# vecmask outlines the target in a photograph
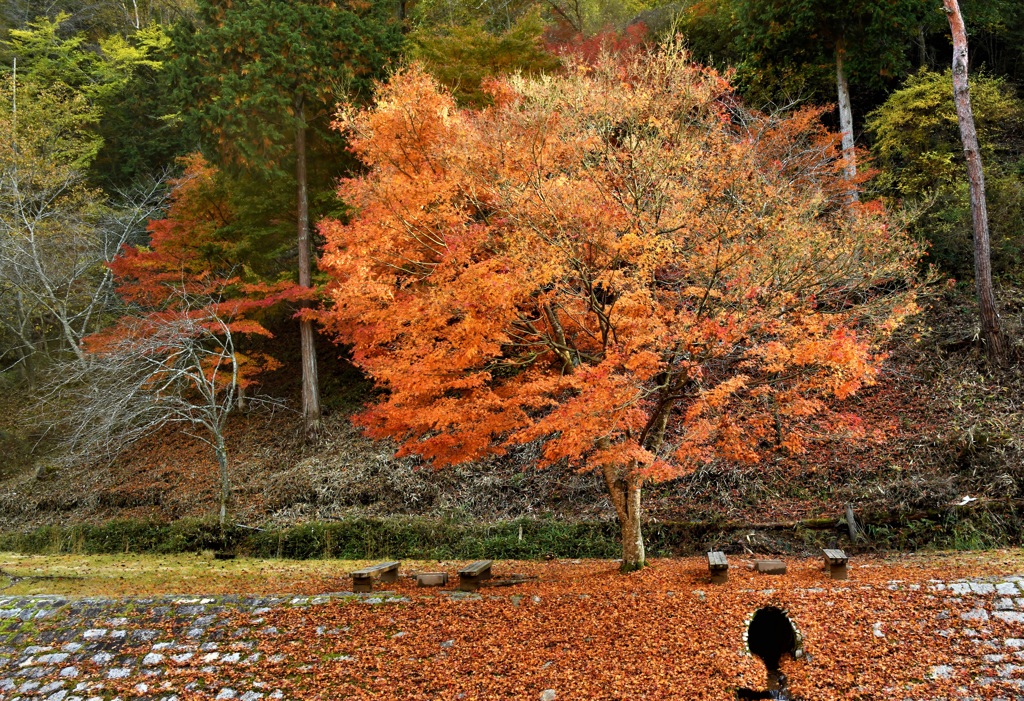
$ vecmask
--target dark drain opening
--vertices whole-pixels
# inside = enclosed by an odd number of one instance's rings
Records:
[[[793,624],[784,611],[776,607],[766,607],[755,612],[747,631],[747,646],[749,651],[764,662],[768,675],[768,690],[760,691],[743,688],[737,690],[737,700],[742,701],[752,701],[762,699],[778,699],[787,700],[792,698],[786,690],[786,679],[780,670],[780,661],[788,655],[796,658],[799,645],[798,634]]]
[[[762,660],[769,672],[777,672],[782,657],[786,655],[795,655],[797,647],[796,632],[792,623],[781,609],[774,607],[768,607],[757,610],[748,628],[747,641],[749,651]]]

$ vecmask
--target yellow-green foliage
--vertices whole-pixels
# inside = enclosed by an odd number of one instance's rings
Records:
[[[970,205],[965,163],[954,102],[951,73],[922,71],[912,77],[879,108],[868,115],[866,127],[874,139],[872,149],[880,172],[874,185],[883,196],[917,214],[913,226],[917,235],[931,243],[931,260],[956,276],[969,276],[972,265]],[[971,80],[971,99],[985,169],[994,262],[998,272],[1020,274],[1024,271],[1021,256],[1024,244],[1024,103],[1003,79],[979,74]]]
[[[82,172],[91,163],[103,143],[92,130],[99,121],[102,113],[84,97],[61,83],[42,88],[24,83],[19,78],[16,95],[12,84],[0,83],[0,138],[3,142],[0,151],[4,158],[36,159],[39,165],[49,169],[69,169]]]
[[[421,62],[439,82],[449,88],[462,104],[481,107],[491,100],[482,87],[487,78],[508,73],[540,73],[555,70],[558,66],[558,60],[544,49],[541,39],[544,27],[536,13],[526,16],[506,32],[499,34],[488,32],[480,22],[451,28],[442,34],[434,34],[421,30],[412,36],[411,58]]]
[[[642,13],[664,6],[659,0],[572,0],[558,3],[567,9],[579,7],[583,22],[583,30],[585,34],[591,34],[608,28],[619,29]]]
[[[162,63],[153,57],[170,46],[170,39],[160,25],[147,26],[134,33],[130,41],[115,35],[100,40],[98,52],[87,45],[85,35],[80,33],[64,37],[60,26],[70,18],[66,13],[60,13],[52,20],[42,17],[27,24],[25,29],[11,29],[9,40],[2,43],[5,53],[17,58],[19,74],[30,83],[50,87],[58,85],[66,86],[92,102],[107,104],[117,97],[140,67],[159,69]]]
[[[11,29],[8,40],[0,42],[0,49],[11,63],[0,70],[5,90],[14,90],[14,59],[17,61],[17,100],[7,92],[2,103],[11,108],[17,104],[17,121],[23,131],[31,124],[45,122],[54,134],[54,142],[46,147],[47,155],[80,170],[89,166],[104,143],[97,129],[107,109],[118,104],[125,89],[140,68],[159,70],[162,64],[153,57],[170,46],[170,39],[162,27],[153,25],[142,28],[128,40],[116,35],[102,39],[97,50],[87,44],[85,34],[79,33],[64,37],[61,26],[70,16],[60,12],[53,20],[42,17],[28,23],[24,29]]]
[[[904,197],[920,197],[932,189],[957,179],[964,170],[964,165],[950,71],[943,73],[922,71],[907,80],[902,88],[892,93],[884,104],[868,116],[867,128],[875,137],[873,149],[878,163],[883,169],[879,179],[880,185]],[[971,80],[971,101],[984,162],[998,161],[1014,146],[1012,142],[1024,122],[1024,103],[1014,95],[1003,79],[981,75]]]

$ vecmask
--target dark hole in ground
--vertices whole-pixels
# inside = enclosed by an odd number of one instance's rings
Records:
[[[797,635],[794,625],[781,609],[774,607],[766,607],[756,611],[747,631],[747,644],[750,652],[762,660],[768,673],[768,689],[763,691],[741,688],[737,690],[737,700],[742,701],[752,701],[760,699],[777,699],[788,700],[792,699],[786,689],[786,678],[779,670],[780,661],[785,655],[795,656],[797,649]]]
[[[796,651],[796,632],[792,623],[781,609],[774,607],[768,607],[757,610],[748,628],[747,641],[750,652],[761,659],[769,672],[777,672],[782,657],[786,655],[794,655]]]

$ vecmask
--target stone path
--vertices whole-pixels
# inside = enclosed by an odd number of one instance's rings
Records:
[[[975,684],[981,689],[999,682],[1018,688],[1022,693],[1014,698],[1024,699],[1024,576],[1014,576],[945,583],[933,582],[928,589],[950,595],[954,601],[968,604],[972,608],[960,614],[960,621],[950,620],[950,626],[940,632],[947,637],[963,636],[971,640],[983,662],[982,673],[974,679]],[[953,673],[953,668],[939,667],[931,671],[938,677]],[[1008,629],[1013,633],[1009,636],[997,634],[996,627],[1004,631]]]
[[[286,677],[315,673],[308,650],[317,643],[299,634],[301,627],[279,630],[268,622],[287,609],[303,618],[303,610],[322,605],[387,605],[409,599],[387,592],[365,595],[344,592],[314,597],[258,597],[224,596],[204,598],[165,597],[118,599],[91,598],[72,600],[52,596],[0,597],[0,700],[101,701],[112,699],[158,699],[168,701],[191,699],[239,699],[243,701],[288,698]],[[964,699],[993,697],[986,688],[1020,689],[1012,698],[1024,699],[1024,575],[948,582],[932,580],[926,583],[888,582],[889,589],[919,592],[921,597],[945,599],[958,614],[940,613],[949,623],[939,634],[962,643],[975,658],[959,657],[961,663],[980,670],[961,691]],[[957,673],[953,665],[932,668],[937,679]],[[316,628],[316,636],[329,636],[339,631]],[[275,654],[267,655],[260,647],[270,640]],[[885,636],[884,624],[876,624],[876,636]],[[1011,698],[1002,690],[995,698]],[[291,646],[295,654],[280,654]],[[462,597],[472,602],[480,596]]]
[[[288,659],[264,659],[257,642],[281,635],[274,627],[263,625],[263,614],[285,608],[304,608],[334,601],[381,604],[404,599],[385,593],[374,595],[341,593],[314,597],[248,597],[226,596],[203,598],[165,597],[122,599],[91,598],[72,600],[51,596],[0,598],[0,699],[46,699],[50,701],[98,701],[111,698],[146,698],[176,701],[184,691],[191,698],[238,699],[245,701],[285,698],[285,693],[274,685]]]

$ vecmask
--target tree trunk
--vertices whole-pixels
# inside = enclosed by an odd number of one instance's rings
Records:
[[[33,336],[33,329],[34,325],[29,314],[25,309],[23,293],[19,288],[15,296],[16,328],[12,323],[8,326],[16,333],[18,340],[18,350],[23,377],[29,392],[34,392],[36,388],[35,357],[37,350],[36,342]]]
[[[236,407],[238,411],[244,414],[248,412],[249,408],[248,399],[246,393],[246,389],[244,384],[238,383],[237,386],[237,392]]]
[[[219,465],[220,483],[219,525],[223,541],[225,535],[227,511],[230,495],[230,485],[228,469],[228,459],[226,447],[222,436],[218,435],[216,438],[215,448]]]
[[[608,491],[617,514],[620,525],[622,541],[622,560],[621,571],[625,573],[642,569],[646,563],[645,548],[641,531],[642,519],[641,498],[642,482],[627,471],[625,475],[620,475],[613,466],[603,466],[602,471]]]
[[[303,287],[311,287],[311,251],[309,225],[307,176],[306,159],[306,133],[304,119],[304,110],[301,98],[297,102],[297,115],[300,123],[296,133],[296,175],[298,187],[298,238],[299,284]],[[315,441],[319,436],[321,425],[321,412],[315,344],[315,337],[312,321],[303,319],[300,324],[302,371],[302,397],[303,415],[307,439]]]
[[[845,49],[845,42],[840,42],[836,48],[836,67],[838,102],[845,178],[852,181],[856,176],[857,172],[852,113],[848,83],[843,64]],[[851,186],[849,193],[849,201],[856,202],[859,198],[855,187]]]
[[[965,27],[957,0],[943,0],[950,24],[954,47],[952,69],[955,101],[970,185],[974,246],[975,281],[979,307],[981,331],[989,361],[997,366],[1005,364],[1007,355],[1006,342],[1000,328],[1000,320],[995,300],[992,280],[990,244],[984,178],[976,129],[970,101],[968,77],[968,47]]]
[[[641,483],[631,481],[626,488],[626,499],[627,511],[626,516],[621,525],[623,548],[623,555],[622,572],[638,571],[646,565],[646,554],[641,529],[641,519],[642,515],[641,502]]]
[[[22,376],[28,392],[33,394],[36,389],[36,378],[34,354],[31,349],[27,350],[23,347],[19,347],[19,357]]]
[[[848,531],[851,542],[857,542],[860,536],[861,530],[857,521],[852,504],[846,504],[846,518]]]

